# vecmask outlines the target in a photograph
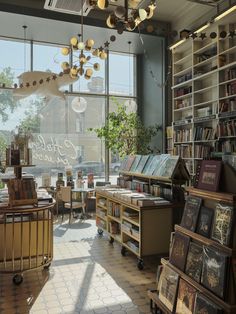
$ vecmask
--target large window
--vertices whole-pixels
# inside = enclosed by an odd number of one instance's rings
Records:
[[[0,41],[2,48],[0,70],[0,94],[0,157],[3,161],[5,157],[5,147],[10,144],[12,133],[20,127],[27,128],[31,134],[31,144],[33,155],[33,163],[37,166],[26,170],[33,173],[38,180],[40,186],[41,172],[50,172],[53,179],[51,184],[55,184],[58,172],[65,172],[65,166],[72,166],[75,178],[77,169],[81,166],[86,176],[88,172],[93,172],[97,178],[105,176],[105,151],[104,142],[97,138],[96,134],[88,129],[102,126],[105,122],[107,103],[109,103],[110,111],[115,110],[115,96],[118,101],[129,105],[135,96],[135,83],[134,79],[135,55],[124,55],[110,52],[109,60],[103,60],[94,57],[85,67],[92,67],[96,61],[100,64],[99,70],[94,72],[92,77],[89,81],[82,77],[71,85],[67,83],[71,83],[69,75],[53,77],[53,73],[59,74],[62,70],[61,65],[62,60],[69,62],[69,57],[62,56],[58,47],[34,43],[31,45],[26,42],[17,42],[4,40]],[[37,77],[31,76],[21,87],[17,82],[17,77],[24,72],[29,71],[31,62],[35,71],[40,71]],[[110,168],[110,174],[117,174],[116,162],[120,162],[116,156],[112,156]],[[109,77],[105,77],[105,68],[108,61],[110,70]],[[18,51],[18,58],[14,57],[15,51]],[[14,88],[9,90],[3,88],[6,86]],[[61,79],[66,79],[63,85]],[[110,94],[114,96],[109,101]],[[17,83],[17,88],[12,87]],[[33,56],[32,62],[29,57]]]
[[[129,96],[135,96],[135,55],[131,54],[109,53],[109,94],[115,94]]]

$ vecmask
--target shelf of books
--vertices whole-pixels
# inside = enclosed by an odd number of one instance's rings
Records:
[[[98,233],[101,234],[105,231],[109,235],[111,244],[115,240],[121,244],[121,254],[125,255],[127,250],[138,256],[138,269],[143,269],[143,257],[148,255],[159,254],[167,254],[169,245],[169,238],[174,226],[174,221],[178,221],[178,217],[182,217],[179,212],[183,206],[183,191],[181,184],[189,179],[189,175],[184,163],[180,158],[167,154],[162,155],[134,155],[124,158],[116,186],[100,187],[96,189],[96,214]]]
[[[194,176],[196,172],[196,163],[197,159],[201,159],[208,158],[213,151],[225,154],[236,152],[236,36],[232,36],[236,29],[235,14],[235,10],[218,21],[210,25],[204,30],[205,36],[200,38],[198,34],[193,38],[189,37],[181,44],[172,48],[172,62],[173,66],[172,89],[173,108],[172,115],[173,121],[172,126],[173,140],[172,144],[167,141],[168,147],[173,147],[173,154],[181,156],[185,160],[190,174]]]
[[[165,313],[176,313],[180,314],[189,313],[207,313],[211,314],[218,313],[236,313],[236,230],[235,226],[236,204],[236,194],[218,192],[194,188],[187,188],[188,194],[180,224],[175,225],[175,231],[170,247],[169,259],[161,259],[161,265],[158,269],[157,290],[148,292],[151,302],[151,307],[157,310],[159,309]]]

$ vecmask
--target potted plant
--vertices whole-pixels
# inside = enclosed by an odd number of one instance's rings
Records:
[[[156,124],[156,125],[145,127],[140,118],[136,112],[127,112],[127,106],[124,104],[120,104],[116,100],[117,110],[108,114],[108,116],[106,125],[99,128],[91,128],[88,130],[93,131],[97,134],[98,138],[105,140],[106,147],[110,149],[113,154],[118,154],[120,158],[121,158],[127,155],[136,154],[148,154],[154,152],[149,145],[152,137],[156,135],[161,128],[162,127]]]

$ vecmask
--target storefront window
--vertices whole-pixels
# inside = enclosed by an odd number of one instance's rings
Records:
[[[0,73],[0,119],[0,158],[2,162],[5,157],[5,149],[12,139],[12,133],[23,128],[31,133],[30,146],[32,150],[34,167],[23,169],[29,173],[35,175],[37,181],[40,186],[42,173],[49,173],[52,179],[51,184],[55,185],[58,172],[65,172],[66,166],[71,166],[75,178],[77,169],[81,168],[85,176],[90,172],[94,173],[95,178],[105,178],[105,152],[104,141],[98,139],[95,132],[90,132],[89,128],[101,127],[105,122],[105,107],[109,94],[113,94],[109,101],[110,111],[116,110],[114,95],[119,94],[125,97],[117,97],[119,102],[129,103],[132,99],[126,96],[135,95],[133,75],[128,75],[134,71],[135,58],[131,56],[110,53],[110,68],[111,74],[109,78],[105,79],[105,60],[91,60],[92,64],[97,61],[100,65],[99,71],[95,71],[91,79],[87,81],[83,76],[76,82],[70,82],[61,87],[59,74],[62,70],[60,63],[66,59],[60,53],[60,48],[36,43],[33,44],[33,71],[48,72],[48,77],[37,78],[33,77],[33,81],[23,81],[22,86],[17,85],[14,89],[4,89],[4,87],[13,87],[19,75],[26,71],[30,71],[30,44],[25,42],[2,41],[3,60]],[[111,156],[110,175],[117,175],[119,167],[119,156]],[[107,94],[105,94],[105,81],[110,83]],[[15,51],[19,51],[18,57],[14,58],[11,51]],[[116,64],[120,64],[119,69],[114,73]],[[128,104],[127,110],[131,109]]]

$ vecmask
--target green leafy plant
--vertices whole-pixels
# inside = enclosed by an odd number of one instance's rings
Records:
[[[88,130],[96,132],[98,138],[105,140],[106,146],[110,149],[113,154],[117,154],[121,157],[132,154],[147,154],[153,152],[149,145],[153,136],[155,136],[162,127],[156,124],[156,125],[145,127],[142,122],[140,118],[136,112],[132,112],[128,113],[125,104],[121,104],[116,101],[115,102],[117,106],[117,110],[108,114],[108,117],[106,125],[99,128],[91,128]]]

